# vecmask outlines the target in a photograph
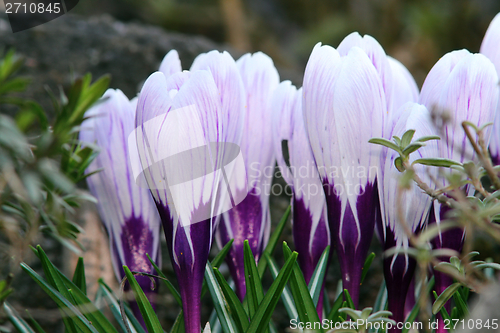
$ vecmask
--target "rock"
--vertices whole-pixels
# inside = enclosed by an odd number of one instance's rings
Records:
[[[130,99],[136,95],[142,82],[153,72],[157,70],[162,59],[169,50],[177,49],[184,69],[188,69],[197,54],[215,49],[220,50],[227,49],[210,41],[203,37],[185,35],[167,32],[157,27],[134,23],[121,23],[106,15],[88,18],[68,14],[35,28],[13,34],[5,16],[0,16],[0,49],[16,48],[17,53],[26,57],[26,67],[23,73],[33,79],[26,95],[40,102],[46,109],[51,110],[50,101],[43,85],[47,85],[54,91],[58,92],[58,85],[66,86],[73,78],[89,72],[96,78],[109,73],[112,77],[110,87],[121,89]],[[231,52],[236,58],[240,55]]]

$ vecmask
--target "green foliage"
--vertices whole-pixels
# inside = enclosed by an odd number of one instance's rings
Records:
[[[80,231],[79,226],[71,220],[74,210],[83,201],[94,200],[91,196],[76,187],[75,183],[85,179],[84,171],[98,153],[90,147],[82,147],[77,138],[79,127],[83,120],[83,113],[100,98],[109,85],[109,77],[102,77],[93,84],[90,74],[76,80],[70,87],[67,95],[62,93],[59,99],[52,96],[55,118],[49,121],[43,108],[37,103],[18,96],[26,87],[29,81],[17,75],[24,61],[15,55],[13,51],[9,51],[0,63],[0,106],[16,109],[16,119],[0,114],[0,227],[4,230],[8,240],[7,247],[21,247],[15,251],[22,251],[37,235],[41,231],[53,237],[77,253],[82,246],[75,241]]]

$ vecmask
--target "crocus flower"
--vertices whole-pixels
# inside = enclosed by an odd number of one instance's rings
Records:
[[[472,54],[465,50],[461,50],[448,53],[439,60],[430,71],[423,85],[419,101],[434,113],[441,114],[448,112],[452,120],[444,125],[442,131],[443,135],[438,144],[438,156],[454,160],[461,163],[471,160],[476,160],[475,153],[465,134],[461,124],[466,120],[478,126],[483,125],[494,120],[499,93],[498,88],[498,78],[494,66],[488,58],[480,54]],[[463,244],[464,231],[459,228],[444,231],[432,241],[433,248],[448,248],[460,252]],[[451,276],[435,271],[435,290],[439,295],[453,282]],[[436,202],[429,218],[429,223],[439,223],[444,219],[449,208]],[[489,138],[491,131],[491,126],[485,130],[485,138]],[[445,186],[446,182],[443,176],[439,181],[439,186]],[[467,194],[474,190],[470,186],[463,189]],[[448,302],[445,307],[450,311],[450,303]],[[444,332],[444,327],[440,326],[439,330]]]
[[[147,253],[160,266],[160,219],[154,203],[148,190],[140,187],[136,183],[132,173],[132,164],[137,160],[131,159],[128,148],[128,136],[134,130],[136,98],[131,101],[119,90],[108,90],[104,95],[104,101],[86,112],[87,119],[82,125],[80,140],[84,142],[97,144],[101,149],[99,154],[85,172],[90,173],[103,169],[88,177],[87,183],[91,192],[97,199],[97,205],[99,213],[109,236],[109,241],[115,275],[120,281],[124,276],[123,265],[127,265],[130,270],[154,274],[154,270],[146,255]],[[147,295],[152,297],[151,282],[148,277],[137,276],[137,280]],[[136,304],[132,301],[131,305],[138,320],[143,319]]]
[[[294,244],[299,254],[299,263],[307,284],[309,282],[323,252],[330,243],[330,238],[325,197],[322,186],[309,145],[305,129],[302,111],[302,89],[297,90],[289,81],[283,81],[276,90],[272,99],[274,147],[279,168],[284,179],[292,189],[292,215]],[[281,143],[287,141],[289,160],[289,166],[285,160]],[[318,302],[318,314],[322,316],[322,300],[323,292]]]
[[[162,72],[156,72],[147,79],[139,96],[136,121],[137,129],[135,136],[138,148],[137,154],[142,164],[139,173],[143,173],[160,214],[171,258],[178,281],[183,304],[183,309],[186,333],[201,332],[200,317],[200,298],[205,266],[207,261],[217,216],[238,201],[236,193],[240,186],[244,186],[246,177],[238,178],[236,183],[227,184],[227,179],[233,179],[228,169],[229,164],[237,174],[241,166],[232,162],[239,162],[238,130],[241,126],[243,104],[237,105],[242,93],[239,74],[235,63],[229,54],[214,51],[204,55],[206,69],[179,73],[180,65],[175,54],[162,63]]]
[[[500,13],[495,16],[495,17],[490,24],[486,32],[480,48],[480,52],[489,58],[495,66],[498,75],[500,75],[500,25]],[[497,108],[497,109],[489,146],[491,157],[494,165],[499,165],[500,163],[500,101]]]
[[[342,55],[332,47],[317,44],[312,51],[305,71],[303,89],[303,111],[306,129],[312,151],[325,192],[332,243],[335,247],[340,263],[344,288],[348,289],[356,306],[358,302],[362,269],[373,234],[378,201],[376,177],[378,169],[380,149],[368,142],[370,138],[382,136],[383,118],[387,110],[387,106],[382,78],[367,54],[361,47],[354,46]]]
[[[272,93],[279,83],[279,76],[271,59],[264,54],[260,52],[253,54],[246,54],[236,62],[245,88],[245,100],[244,125],[242,133],[241,148],[247,171],[249,195],[233,209],[223,214],[215,236],[220,248],[230,240],[235,239],[226,260],[236,286],[236,293],[242,301],[245,295],[244,258],[243,251],[244,241],[247,240],[257,261],[268,240],[270,231],[270,215],[269,206],[270,186],[272,181],[275,159],[272,143],[272,131],[270,102]],[[231,109],[228,113],[233,117]]]
[[[415,259],[409,256],[405,251],[410,246],[407,231],[417,233],[424,228],[431,205],[431,198],[420,190],[415,184],[411,184],[411,188],[407,190],[400,189],[399,182],[399,173],[394,164],[394,160],[400,155],[393,150],[389,150],[381,162],[381,171],[379,175],[379,190],[382,222],[377,224],[379,236],[383,239],[384,250],[395,248],[402,251],[384,259],[384,273],[388,294],[388,310],[392,312],[392,318],[397,322],[404,322],[405,316],[405,303],[410,283],[413,277],[416,265]],[[409,102],[401,107],[393,116],[394,124],[391,135],[401,136],[406,131],[411,129],[415,130],[414,138],[436,134],[428,110],[422,105]],[[437,156],[437,142],[429,141],[426,146],[419,149],[410,156],[410,162],[418,158],[433,157]],[[420,165],[414,165],[415,170],[422,180],[431,184],[430,170],[426,170]],[[391,332],[399,332],[402,330],[393,327]],[[402,225],[406,223],[406,230]],[[404,220],[399,219],[402,215]]]

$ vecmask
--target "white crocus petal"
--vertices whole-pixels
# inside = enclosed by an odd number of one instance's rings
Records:
[[[495,66],[498,75],[500,76],[500,47],[499,49],[500,41],[500,13],[495,16],[495,17],[490,24],[486,32],[480,48],[480,52],[489,58]],[[490,147],[491,155],[497,164],[500,159],[500,101],[499,101],[494,122],[489,149]]]
[[[408,238],[402,225],[396,207],[401,206],[405,220],[409,229],[413,232],[423,227],[427,217],[431,202],[430,197],[424,193],[419,187],[412,183],[410,189],[398,192],[400,173],[394,166],[394,159],[400,155],[391,150],[383,163],[383,175],[381,197],[382,220],[384,225],[389,227],[393,231],[397,246],[408,247]],[[401,107],[397,113],[400,115],[395,125],[395,131],[402,133],[410,129],[415,130],[414,139],[424,136],[435,135],[435,131],[429,111],[422,105],[415,103],[407,103]],[[427,142],[425,146],[412,154],[409,161],[411,162],[418,158],[427,158],[437,156],[437,142],[433,140]],[[416,172],[423,181],[432,187],[435,176],[434,169],[419,165],[415,165]]]
[[[289,185],[293,185],[292,173],[286,164],[282,149],[282,142],[287,140],[289,148],[293,132],[292,110],[299,99],[302,99],[301,92],[297,98],[297,91],[296,87],[292,85],[290,81],[283,81],[274,92],[271,104],[273,128],[273,143],[276,154],[277,164],[284,179]]]
[[[272,182],[272,172],[262,172],[274,164],[274,153],[272,145],[272,111],[270,105],[272,94],[279,84],[279,76],[271,58],[260,52],[253,54],[247,54],[238,59],[237,64],[246,92],[245,118],[243,134],[241,142],[241,148],[246,161],[250,166],[247,171],[250,186],[259,187],[262,192],[267,192],[263,189]]]
[[[304,120],[314,158],[318,166],[326,166],[317,168],[321,179],[327,180],[328,176],[327,168],[331,165],[340,166],[340,158],[335,159],[337,154],[331,156],[330,147],[326,145],[330,140],[331,133],[325,129],[326,124],[325,119],[331,111],[331,100],[336,76],[337,68],[340,64],[340,56],[336,49],[326,45],[324,46],[319,43],[315,45],[311,54],[304,73],[303,90],[303,107]]]
[[[109,235],[110,248],[116,250],[119,257],[112,262],[117,277],[121,278],[122,264],[134,265],[132,262],[127,263],[126,256],[135,254],[130,252],[126,255],[124,251],[130,251],[134,244],[122,244],[122,237],[131,237],[124,230],[126,222],[135,219],[139,219],[148,226],[148,231],[153,238],[150,254],[153,259],[157,258],[158,254],[160,219],[148,190],[137,185],[132,171],[132,165],[134,161],[129,154],[128,137],[135,127],[135,99],[131,101],[119,90],[108,89],[103,97],[103,102],[89,110],[86,114],[87,119],[82,125],[80,136],[81,141],[95,144],[100,147],[100,153],[87,169],[87,174],[102,169],[101,171],[86,178],[91,192],[98,200],[98,210]],[[134,242],[139,235],[133,235],[129,242]]]
[[[242,129],[244,120],[245,106],[245,91],[241,77],[235,62],[231,55],[225,51],[222,53],[214,50],[205,54],[201,54],[196,58],[191,67],[190,71],[203,70],[207,70],[212,74],[219,92],[219,97],[221,102],[223,121],[227,124],[225,134],[218,140],[221,142],[237,143],[241,141]]]
[[[394,79],[391,71],[391,67],[387,58],[385,51],[375,38],[369,35],[362,36],[357,32],[353,32],[345,38],[339,45],[337,49],[340,55],[343,56],[347,55],[349,51],[352,47],[360,47],[367,55],[376,69],[381,79],[386,98],[387,108],[386,112],[384,114],[391,111],[393,107],[393,93]]]
[[[181,60],[180,62],[179,56],[177,51],[173,49],[166,54],[160,65],[159,70],[161,72],[168,78],[170,76],[174,74],[182,71]]]
[[[470,54],[470,52],[464,49],[462,50],[453,51],[446,54],[432,67],[427,76],[422,87],[419,99],[419,103],[426,106],[428,110],[432,113],[434,109],[439,101],[442,89],[448,77],[455,66],[459,61]]]
[[[462,125],[462,121],[468,121],[478,126],[494,121],[499,92],[498,77],[491,61],[483,55],[479,54],[471,54],[459,61],[455,66],[448,77],[443,87],[439,100],[437,104],[439,112],[451,112],[451,123],[445,126],[445,137],[440,143],[442,157],[453,159],[462,163],[473,158],[475,154],[470,144],[468,144]],[[485,137],[488,143],[491,130],[491,127],[487,127],[485,131]]]
[[[413,77],[406,67],[399,61],[389,56],[388,55],[388,59],[393,75],[394,91],[393,100],[393,104],[394,110],[397,110],[407,102],[417,102],[419,97],[419,90],[417,85]]]

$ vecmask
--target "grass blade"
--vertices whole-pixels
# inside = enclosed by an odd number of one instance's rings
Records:
[[[148,259],[155,269],[157,273],[161,278],[160,280],[163,281],[167,288],[171,293],[179,305],[181,308],[182,306],[182,300],[180,295],[176,288],[174,286],[168,279],[161,270],[151,258],[148,253],[147,255]]]
[[[252,319],[260,304],[264,296],[262,285],[259,273],[256,264],[255,259],[250,248],[248,240],[244,240],[244,265],[246,288],[246,297],[248,305],[250,319]]]
[[[314,305],[317,306],[321,292],[323,291],[323,283],[328,263],[330,248],[328,245],[323,252],[314,271],[308,286],[309,291],[311,296],[313,300]]]
[[[124,265],[123,268],[125,272],[126,277],[133,292],[138,306],[140,310],[147,328],[148,332],[153,333],[163,333],[163,330],[157,317],[149,301],[132,273],[127,266]]]
[[[271,257],[275,249],[279,239],[285,227],[289,216],[291,212],[291,206],[288,206],[285,212],[273,233],[272,234],[266,247],[263,252],[258,264],[259,276],[263,276],[267,266],[267,256]]]
[[[289,256],[287,260],[266,294],[252,320],[251,321],[246,333],[258,333],[262,332],[268,328],[270,319],[279,300],[282,292],[288,281],[292,275],[297,259],[297,252],[292,252]]]
[[[290,319],[297,319],[298,317],[298,313],[294,303],[293,298],[289,289],[286,285],[281,295],[282,300],[285,306],[285,308],[288,314]],[[268,256],[267,260],[273,279],[276,279],[279,273],[279,271],[276,263],[273,258]]]

